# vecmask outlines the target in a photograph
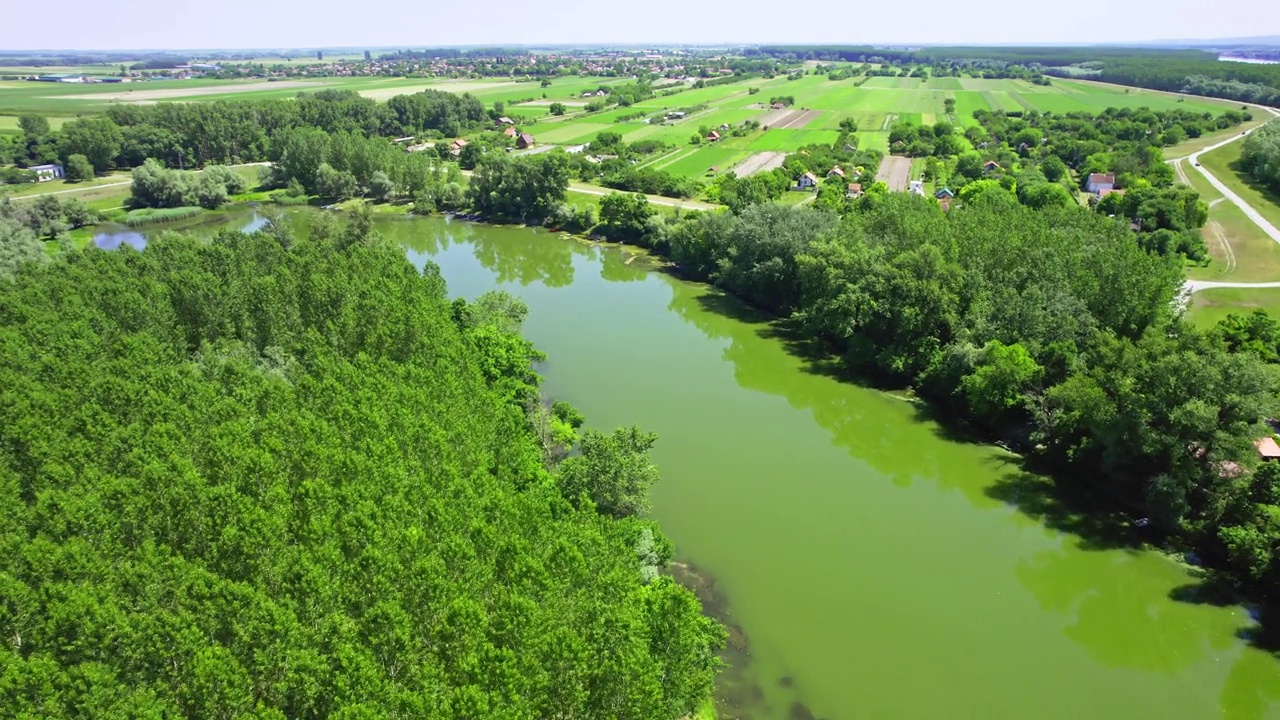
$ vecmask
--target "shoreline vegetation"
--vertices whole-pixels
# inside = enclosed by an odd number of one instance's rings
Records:
[[[379,88],[283,82],[236,99],[234,87],[155,88],[135,95],[183,102],[94,104],[92,87],[47,97],[16,87],[24,102],[61,109],[85,101],[93,110],[75,118],[27,112],[0,135],[1,181],[33,182],[56,163],[85,188],[0,201],[0,293],[23,311],[0,312],[20,351],[0,364],[0,394],[12,408],[96,412],[105,448],[139,445],[138,457],[83,455],[70,425],[42,434],[20,414],[0,421],[0,468],[32,486],[0,485],[16,509],[9,562],[24,617],[62,616],[82,643],[58,646],[59,630],[19,623],[25,649],[8,648],[30,714],[113,713],[128,705],[205,716],[264,705],[290,717],[352,712],[467,715],[520,702],[530,714],[714,720],[712,686],[749,696],[750,641],[707,572],[681,561],[643,509],[657,471],[647,458],[655,437],[634,427],[598,432],[571,406],[543,397],[533,363],[542,357],[519,333],[528,308],[504,292],[448,303],[439,273],[417,274],[374,238],[372,215],[443,215],[472,222],[545,229],[575,241],[636,248],[654,269],[712,287],[757,309],[805,369],[910,401],[955,439],[998,445],[1034,475],[998,481],[989,494],[1096,547],[1152,548],[1198,570],[1201,582],[1174,600],[1248,604],[1263,626],[1249,641],[1274,651],[1280,640],[1280,462],[1261,462],[1255,442],[1275,437],[1280,410],[1280,321],[1261,311],[1194,328],[1176,302],[1186,274],[1210,266],[1210,208],[1194,187],[1177,186],[1163,150],[1191,147],[1258,122],[1240,102],[1280,101],[1280,69],[1231,63],[1208,69],[1200,55],[1049,49],[883,51],[839,46],[776,46],[730,59],[692,54],[681,60],[703,76],[662,77],[670,58],[619,61],[611,77],[563,77],[533,58],[518,83],[488,77],[516,71],[459,54],[477,77]],[[311,231],[296,236],[281,222],[201,243],[162,228],[256,202],[269,214],[316,206]],[[1236,168],[1269,198],[1280,191],[1280,126],[1272,122],[1243,142]],[[160,231],[147,253],[74,253],[105,218]],[[113,462],[184,481],[179,499],[139,484],[91,481],[68,466],[110,476]],[[226,635],[217,618],[250,613],[275,644],[268,660],[240,635],[214,647],[190,638]],[[169,604],[101,570],[126,565],[145,582],[211,588]],[[290,456],[290,441],[342,452],[281,468],[265,486],[259,466]],[[116,367],[130,389],[77,385],[75,368]],[[236,417],[275,444],[262,458],[238,454]],[[167,624],[179,662],[170,673],[144,624]],[[445,641],[402,665],[398,658],[426,626]],[[410,496],[444,529],[428,540],[414,534]],[[445,418],[407,419],[381,400],[391,395],[411,407],[446,409]],[[283,668],[288,678],[250,698],[235,689]],[[84,593],[45,594],[51,573],[79,578]],[[334,666],[359,663],[357,690],[342,695]],[[382,509],[344,497],[346,481],[391,502]],[[1161,92],[1133,93],[1058,77],[1124,81]],[[439,690],[428,703],[400,686],[429,677]],[[463,511],[398,481],[421,476]],[[387,62],[402,67],[436,61],[406,50]],[[280,600],[312,597],[324,589],[323,612]],[[114,701],[84,688],[144,688]],[[358,558],[364,576],[346,576],[336,558]],[[51,367],[42,349],[50,335],[65,367]],[[107,668],[88,685],[77,674],[85,662]],[[135,429],[167,419],[164,431],[138,441]],[[235,66],[208,71],[211,77],[245,78]],[[348,587],[380,587],[383,595],[350,596]],[[398,433],[382,438],[351,417]],[[847,113],[856,92],[875,102]],[[605,70],[566,54],[583,73]],[[86,549],[83,528],[103,531]],[[517,616],[547,631],[511,626]],[[158,520],[137,509],[168,507]],[[265,504],[290,522],[254,511]],[[131,169],[128,189],[111,182]],[[607,616],[607,633],[586,619]]]

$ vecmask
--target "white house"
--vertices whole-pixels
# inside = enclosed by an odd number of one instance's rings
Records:
[[[806,172],[797,180],[797,187],[802,190],[812,189],[818,185],[818,179],[812,172]]]
[[[59,164],[47,164],[45,165],[33,166],[27,169],[36,174],[37,182],[44,182],[64,178],[65,174],[63,166]]]
[[[910,180],[908,191],[921,196],[925,195],[923,180]]]
[[[1101,195],[1105,191],[1110,191],[1115,189],[1115,175],[1110,173],[1093,173],[1089,175],[1086,186],[1088,192]]]

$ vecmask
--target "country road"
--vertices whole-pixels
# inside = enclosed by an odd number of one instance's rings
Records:
[[[123,180],[118,182],[106,183],[95,185],[91,185],[44,193],[36,193],[12,197],[15,202],[27,199],[49,196],[83,192],[132,184],[132,180]],[[261,166],[266,166],[271,164],[268,162],[254,162],[227,166],[231,168]]]
[[[1242,133],[1189,155],[1187,159],[1191,162],[1192,166],[1197,170],[1227,199],[1241,209],[1243,213],[1267,234],[1274,241],[1280,245],[1280,229],[1271,223],[1259,213],[1242,198],[1235,193],[1199,163],[1199,158],[1203,153],[1212,151],[1243,138],[1246,134]],[[1280,112],[1266,106],[1258,106],[1275,116],[1280,116]],[[1176,169],[1180,164],[1175,162]]]
[[[1178,176],[1185,184],[1190,185],[1189,179],[1186,175],[1183,160],[1188,161],[1217,190],[1229,201],[1235,205],[1270,238],[1280,245],[1280,229],[1271,223],[1244,200],[1224,184],[1199,162],[1199,157],[1204,153],[1213,151],[1247,136],[1248,132],[1230,137],[1223,141],[1204,148],[1187,156],[1168,160],[1173,166]],[[1183,286],[1185,295],[1212,288],[1280,288],[1280,282],[1245,283],[1187,280]],[[1280,118],[1280,112],[1267,106],[1253,106]],[[1228,246],[1228,255],[1234,262],[1234,254]],[[1215,230],[1220,240],[1226,243],[1219,230]]]

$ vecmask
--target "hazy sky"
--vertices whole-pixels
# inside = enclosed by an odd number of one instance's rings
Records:
[[[479,44],[624,43],[1000,43],[1078,43],[1280,35],[1280,14],[1273,0],[1106,0],[1090,3],[1052,3],[1023,0],[927,0],[846,2],[647,0],[620,2],[576,0],[476,0],[446,3],[397,0],[365,3],[333,0],[132,0],[116,4],[93,0],[59,0],[52,16],[48,3],[31,0],[5,0],[0,16],[0,49],[280,48],[342,46],[398,47]]]

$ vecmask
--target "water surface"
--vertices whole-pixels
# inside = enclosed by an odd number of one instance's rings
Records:
[[[414,264],[438,263],[453,294],[470,297],[498,287],[524,298],[531,310],[525,332],[550,357],[543,370],[549,395],[572,402],[598,427],[636,423],[660,435],[655,455],[663,479],[653,492],[654,513],[686,562],[713,586],[734,631],[733,666],[720,686],[721,718],[878,718],[1280,718],[1280,663],[1239,638],[1252,624],[1243,609],[1172,600],[1196,582],[1186,569],[1159,554],[1116,548],[1091,535],[1054,531],[1022,509],[1041,504],[1040,480],[1022,472],[1012,456],[986,446],[956,441],[912,403],[826,377],[793,353],[771,324],[715,290],[656,272],[624,248],[591,246],[546,232],[423,219],[385,219],[377,227],[404,246]]]

